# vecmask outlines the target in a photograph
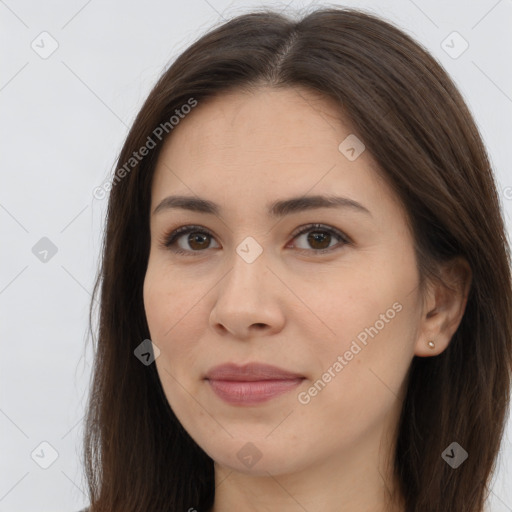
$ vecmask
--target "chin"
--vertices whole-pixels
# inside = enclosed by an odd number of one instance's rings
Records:
[[[285,446],[281,441],[279,445],[266,441],[254,441],[234,439],[225,447],[225,451],[220,451],[218,443],[213,450],[206,453],[219,465],[240,473],[256,476],[275,476],[289,473],[297,471],[300,464],[300,458],[296,452],[297,445]],[[303,464],[307,465],[306,460]]]

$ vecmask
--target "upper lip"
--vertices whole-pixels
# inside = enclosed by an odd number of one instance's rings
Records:
[[[212,368],[207,372],[205,378],[209,380],[245,381],[280,380],[288,380],[300,378],[305,378],[301,375],[275,366],[254,362],[239,366],[233,363],[228,363],[219,365]]]

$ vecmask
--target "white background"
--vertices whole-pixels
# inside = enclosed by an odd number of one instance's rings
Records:
[[[0,47],[1,161],[0,218],[2,229],[0,290],[1,332],[0,445],[1,451],[0,512],[73,512],[88,504],[81,464],[82,423],[93,357],[87,337],[89,300],[98,264],[106,201],[93,198],[92,190],[110,176],[128,129],[153,84],[170,62],[198,36],[226,19],[263,5],[292,9],[311,4],[304,2],[230,3],[226,0],[189,0],[185,2],[100,0],[46,1],[0,0]],[[476,119],[492,160],[509,230],[512,205],[512,67],[512,0],[451,1],[396,0],[387,2],[353,1],[342,4],[368,9],[396,23],[433,53],[457,83]],[[504,488],[512,469],[511,422],[509,422],[491,498],[493,512],[512,511],[512,487]],[[42,469],[30,456],[43,440],[55,448],[59,456],[48,469]],[[467,50],[455,60],[440,45],[455,30],[470,44]],[[58,252],[44,264],[31,251],[42,237],[49,237]],[[57,50],[44,60],[31,47],[32,42],[48,50],[52,40],[39,35],[46,30],[58,44]]]

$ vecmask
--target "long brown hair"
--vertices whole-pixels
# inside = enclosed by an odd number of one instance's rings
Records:
[[[135,120],[120,153],[110,193],[101,263],[91,303],[90,320],[98,290],[100,294],[99,327],[84,436],[85,467],[92,512],[167,511],[210,510],[215,495],[213,462],[183,429],[167,402],[154,364],[144,366],[133,353],[143,340],[150,338],[144,310],[142,290],[150,249],[149,213],[152,177],[162,144],[172,134],[171,117],[185,105],[200,102],[233,88],[304,87],[336,100],[379,166],[378,171],[395,190],[406,211],[413,233],[422,286],[427,278],[439,279],[438,265],[460,255],[468,261],[473,275],[465,314],[447,349],[436,357],[414,358],[410,367],[407,390],[398,427],[394,469],[407,512],[482,512],[508,414],[512,366],[512,292],[509,249],[492,171],[480,134],[464,101],[451,79],[432,56],[395,26],[361,10],[324,7],[297,20],[267,9],[239,16],[211,30],[182,53],[157,82]],[[440,455],[455,440],[470,454],[467,460],[455,470]],[[152,139],[151,149],[142,158],[129,159]]]

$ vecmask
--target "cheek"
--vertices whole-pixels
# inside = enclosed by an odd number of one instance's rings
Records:
[[[144,282],[143,293],[144,307],[149,328],[154,342],[163,341],[171,337],[176,328],[193,312],[194,306],[200,299],[198,287],[184,285],[177,274],[168,270],[162,265],[150,261]]]
[[[177,279],[162,278],[160,273],[149,271],[146,276],[144,284],[144,303],[151,341],[160,349],[160,355],[155,361],[157,372],[169,404],[175,412],[180,412],[180,421],[184,410],[195,417],[202,414],[201,408],[195,409],[194,402],[185,390],[195,393],[191,386],[190,377],[197,362],[197,356],[194,352],[196,345],[193,340],[198,338],[202,329],[199,317],[200,303],[193,307],[197,302],[197,291],[192,287],[181,288]]]
[[[381,424],[395,408],[401,406],[400,396],[402,386],[412,359],[412,348],[408,340],[412,333],[411,313],[415,311],[404,306],[384,327],[379,323],[375,327],[376,319],[375,314],[362,311],[357,319],[345,317],[338,324],[341,330],[344,326],[343,321],[350,324],[355,336],[340,336],[335,343],[315,347],[314,356],[317,360],[317,370],[300,398],[305,410],[309,419],[315,423],[321,418],[323,432],[326,437],[336,438],[339,445],[350,444],[356,438],[364,435],[364,431],[370,430]],[[385,314],[386,310],[377,308],[376,312]]]
[[[304,318],[303,323],[306,339],[315,340],[309,348],[314,366],[315,378],[319,378],[330,370],[338,377],[331,380],[338,383],[328,387],[337,388],[339,393],[348,387],[364,402],[372,399],[363,395],[376,386],[384,391],[387,385],[394,392],[398,392],[413,356],[418,320],[418,307],[417,278],[414,265],[409,261],[407,266],[402,266],[403,272],[399,275],[393,265],[378,265],[364,272],[339,272],[337,280],[324,283],[321,294],[308,294],[308,304],[318,318],[311,322]],[[338,356],[343,358],[340,366]],[[325,381],[331,377],[325,374]]]
[[[144,283],[144,303],[147,321],[152,342],[156,344],[160,350],[160,357],[157,358],[156,363],[162,381],[168,389],[174,388],[175,380],[169,376],[173,376],[180,382],[188,381],[192,372],[196,371],[198,360],[198,343],[207,328],[208,316],[205,301],[205,291],[203,287],[197,286],[184,285],[177,275],[155,271],[154,267],[148,270]]]
[[[296,285],[297,295],[302,298],[307,307],[301,315],[296,317],[295,321],[299,321],[307,333],[305,339],[315,340],[315,351],[318,355],[323,354],[342,353],[349,348],[351,341],[358,337],[362,343],[371,336],[366,331],[379,321],[380,330],[385,330],[389,324],[380,325],[380,316],[388,311],[387,320],[397,314],[392,305],[397,301],[398,294],[394,285],[381,281],[372,281],[373,276],[350,269],[343,269],[337,272],[330,273],[324,277],[317,277],[315,285],[309,284],[305,286]]]

